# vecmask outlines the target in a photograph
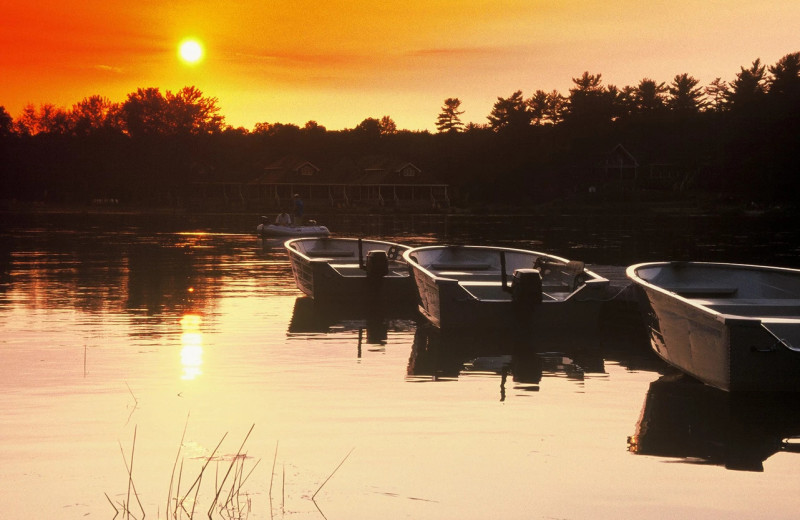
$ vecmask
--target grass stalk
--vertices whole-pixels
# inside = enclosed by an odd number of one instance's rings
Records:
[[[217,492],[215,497],[208,511],[209,517],[211,517],[213,510],[219,502],[219,497],[221,493],[226,481],[232,470],[238,458],[241,454],[245,444],[247,441],[254,428],[255,424],[253,424],[244,439],[239,449],[234,456],[222,481],[217,487]]]
[[[352,448],[339,464],[333,471],[325,480],[319,487],[316,492],[312,495],[311,500],[314,501],[314,498],[325,485],[333,476],[349,457],[355,448]]]
[[[221,445],[227,435],[227,431],[220,440],[218,444],[215,448],[212,453],[207,459],[200,472],[195,480],[192,485],[181,500],[181,505],[185,501],[189,494],[196,486],[199,487],[199,484],[208,465],[214,458],[217,451]]]
[[[113,502],[110,498],[107,493],[104,493],[105,496],[112,507],[115,511],[115,514],[113,518],[112,516],[112,520],[116,519],[116,518],[119,514],[119,509],[115,506]]]
[[[272,495],[274,476],[276,462],[277,456],[278,451],[279,441],[276,441],[272,466],[270,477],[268,496],[269,500],[270,516],[271,520],[273,517],[273,508]]]
[[[170,506],[172,499],[172,493],[174,481],[175,473],[178,463],[183,445],[184,444],[185,436],[188,427],[189,414],[188,413],[181,439],[173,466],[170,481],[168,493],[166,513],[168,514],[170,510]],[[178,484],[179,487],[180,480]],[[176,497],[177,499],[177,492]],[[182,469],[182,463],[181,466]]]
[[[128,483],[127,498],[124,507],[127,519],[131,517],[130,504],[130,496],[132,491],[142,513],[142,520],[146,517],[145,511],[135,487],[132,476],[133,470],[133,464],[135,452],[136,439],[138,427],[134,427],[134,433],[133,442],[131,450],[131,459],[129,465],[125,455],[124,450],[120,443],[120,448],[122,455],[128,474]]]

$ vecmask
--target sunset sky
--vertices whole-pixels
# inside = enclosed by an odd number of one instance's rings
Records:
[[[649,78],[669,83],[676,74],[687,72],[706,85],[718,76],[727,81],[758,57],[769,66],[788,53],[800,51],[800,3],[795,0],[546,0],[413,0],[402,2],[275,0],[229,0],[225,2],[178,0],[141,0],[133,3],[114,0],[0,0],[0,104],[16,119],[26,104],[51,103],[68,108],[85,97],[98,94],[118,103],[139,87],[157,87],[163,92],[193,85],[210,97],[216,97],[227,124],[252,129],[256,122],[303,124],[312,119],[332,130],[354,127],[365,118],[390,115],[400,129],[431,130],[445,98],[456,97],[462,101],[463,122],[484,123],[495,101],[521,89],[527,98],[537,89],[567,94],[573,79],[585,71],[602,74],[604,84],[622,87]],[[195,37],[205,49],[204,59],[193,66],[179,59],[178,46],[187,37]]]

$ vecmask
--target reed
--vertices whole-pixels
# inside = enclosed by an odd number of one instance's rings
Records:
[[[227,520],[244,520],[251,511],[251,500],[246,494],[244,487],[260,461],[256,461],[250,468],[246,467],[247,457],[244,447],[255,425],[252,425],[236,453],[232,457],[224,477],[221,481],[217,478],[209,495],[213,497],[210,507],[204,516],[211,520],[218,517]],[[228,433],[224,434],[210,455],[206,457],[199,471],[188,487],[184,487],[184,460],[181,456],[188,424],[188,417],[184,429],[170,476],[165,514],[167,519],[176,520],[193,520],[197,511],[201,488],[208,468],[213,460],[218,463],[222,460],[217,454]],[[121,443],[120,448],[128,479],[125,498],[115,503],[106,492],[105,496],[115,512],[114,518],[122,514],[126,520],[144,520],[147,515],[135,485],[133,472],[137,430],[135,426],[130,458],[127,457]],[[134,501],[138,506],[138,511],[134,512],[131,507]]]
[[[189,419],[188,414],[170,475],[165,512],[166,520],[192,520],[201,516],[210,520],[245,520],[252,511],[252,501],[245,488],[261,460],[256,460],[252,465],[248,465],[249,457],[245,447],[254,429],[254,423],[249,429],[236,452],[228,456],[217,455],[228,434],[224,434],[209,455],[204,457],[200,468],[192,480],[185,480],[185,460],[183,450]],[[114,519],[121,515],[127,520],[145,520],[147,515],[134,481],[134,464],[138,428],[134,427],[133,437],[129,458],[120,442],[120,449],[127,476],[127,488],[122,499],[116,502],[106,493],[106,498],[114,511]],[[326,518],[316,500],[317,496],[344,464],[353,452],[353,447],[317,488],[310,499],[322,517]],[[276,442],[269,482],[268,496],[270,519],[274,516],[273,493],[279,443]],[[285,498],[286,474],[284,465],[282,471],[281,494],[281,516],[285,515]],[[213,460],[216,464],[213,485],[207,484],[209,467]],[[210,502],[206,511],[199,513],[198,507],[202,496],[209,497]],[[201,494],[201,487],[210,491]],[[155,517],[161,518],[160,511]],[[137,510],[132,510],[135,503]]]

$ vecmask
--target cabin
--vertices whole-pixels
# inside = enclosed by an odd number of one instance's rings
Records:
[[[300,156],[285,156],[257,167],[248,174],[239,172],[220,175],[219,171],[206,165],[195,170],[193,182],[188,185],[183,196],[188,205],[205,209],[240,208],[263,211],[291,211],[294,193],[300,195],[307,207],[319,209],[327,208],[388,207],[416,210],[444,209],[450,206],[449,186],[410,161],[377,155],[356,158],[342,158],[334,162],[319,161]]]
[[[247,182],[243,190],[250,206],[266,210],[278,210],[290,207],[293,195],[298,193],[308,206],[337,208],[360,207],[389,207],[418,209],[443,208],[449,207],[448,187],[411,162],[383,156],[370,156],[357,159],[344,158],[330,165],[324,165],[299,157],[284,157],[264,166],[260,175]]]
[[[604,167],[606,179],[613,180],[617,180],[624,184],[635,183],[639,175],[639,164],[635,157],[621,144],[618,144],[606,155]]]
[[[621,144],[617,144],[610,150],[603,152],[597,150],[588,152],[582,157],[578,157],[564,172],[564,177],[571,182],[571,188],[573,193],[585,192],[594,193],[610,190],[621,191],[630,191],[636,188],[637,183],[640,173],[640,164],[636,157]]]

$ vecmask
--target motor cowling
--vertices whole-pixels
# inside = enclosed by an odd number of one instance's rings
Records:
[[[376,279],[385,277],[388,273],[388,259],[387,252],[382,250],[372,250],[367,253],[366,258],[366,265],[365,265],[367,277],[371,279]]]
[[[523,305],[535,305],[542,302],[542,279],[539,269],[518,269],[514,271],[511,288],[512,301]]]

